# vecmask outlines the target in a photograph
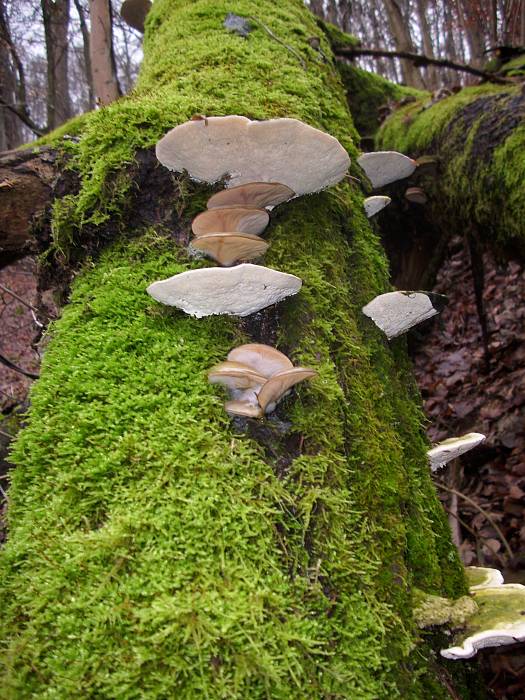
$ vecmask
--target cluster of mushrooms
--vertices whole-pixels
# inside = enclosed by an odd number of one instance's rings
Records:
[[[192,221],[193,239],[189,247],[190,254],[212,258],[219,266],[190,270],[151,284],[146,291],[155,299],[198,318],[216,314],[247,316],[299,292],[303,281],[294,275],[249,262],[263,255],[270,244],[260,237],[270,222],[271,212],[275,207],[304,194],[317,192],[342,180],[346,175],[350,162],[347,152],[334,137],[294,119],[277,119],[257,122],[239,115],[193,119],[172,129],[156,146],[158,160],[170,170],[187,173],[193,180],[213,184],[225,180],[225,188],[208,199],[207,208]],[[222,385],[231,394],[224,408],[230,416],[259,419],[270,413],[298,382],[315,377],[317,372],[307,367],[295,367],[288,357],[275,348],[257,343],[248,343],[230,351],[226,359],[208,371],[209,383]],[[485,612],[472,616],[475,632],[466,631],[461,646],[441,651],[448,658],[469,658],[479,648],[525,638],[525,625],[506,616],[496,620],[485,614],[487,605],[498,611],[502,595],[509,595],[510,608],[525,607],[525,587],[512,584],[502,585],[502,577],[480,569],[487,581],[471,586],[471,594],[485,605]],[[448,301],[445,296],[423,291],[396,291],[378,295],[361,310],[391,339],[440,312]],[[362,155],[357,161],[375,189],[411,175],[417,166],[415,161],[397,152],[376,152]],[[431,470],[435,471],[484,440],[485,436],[477,432],[437,443],[427,454]],[[370,218],[390,203],[390,197],[375,194],[364,201],[365,215]]]

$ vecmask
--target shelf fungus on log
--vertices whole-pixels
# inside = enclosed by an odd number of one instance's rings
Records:
[[[466,629],[459,633],[455,641],[455,645],[440,651],[441,655],[445,658],[455,660],[472,658],[480,648],[495,647],[525,641],[525,586],[518,584],[502,584],[491,587],[485,586],[471,590],[471,594],[477,605],[477,611],[466,621]]]
[[[372,217],[392,202],[391,197],[378,195],[369,197],[364,200],[364,205],[365,213],[368,218]]]
[[[466,434],[460,437],[450,438],[439,443],[429,450],[427,453],[431,470],[435,471],[443,467],[450,461],[460,456],[478,445],[485,440],[485,435],[476,432]]]
[[[240,232],[252,234],[261,234],[266,228],[269,222],[269,213],[264,209],[240,207],[226,207],[224,208],[207,210],[198,215],[192,222],[192,232],[198,237],[209,233],[230,232]]]
[[[364,171],[374,188],[378,188],[399,180],[409,177],[414,171],[417,166],[417,162],[402,154],[394,151],[380,151],[362,154],[357,160],[358,163]]]
[[[228,188],[243,184],[264,181],[284,184],[298,195],[317,192],[338,182],[346,175],[350,162],[348,154],[336,138],[296,119],[286,118],[263,121],[252,121],[244,116],[230,115],[189,121],[172,129],[157,143],[156,154],[159,161],[169,169],[177,172],[186,171],[193,180],[213,183],[226,179]]]
[[[151,4],[150,0],[125,0],[121,7],[120,14],[122,18],[128,25],[142,33],[144,33],[144,27],[146,16],[151,8]]]
[[[284,354],[272,347],[262,344],[252,343],[235,348],[229,353],[226,361],[215,366],[208,373],[208,382],[221,384],[227,388],[231,395],[231,400],[225,403],[225,409],[230,415],[257,418],[275,410],[277,403],[290,393],[292,387],[299,382],[317,375],[316,371],[308,368],[294,367],[291,361]]]
[[[422,188],[418,187],[410,187],[406,189],[404,196],[406,200],[412,203],[423,205],[428,202],[428,198],[425,192]]]
[[[396,291],[386,293],[378,296],[362,308],[363,313],[372,319],[377,326],[386,334],[389,340],[404,333],[414,326],[440,313],[448,302],[447,297],[433,292],[409,291]]]
[[[197,251],[213,259],[222,266],[227,267],[233,265],[240,260],[252,260],[263,255],[269,247],[269,243],[260,238],[259,236],[247,233],[227,232],[209,233],[204,235],[200,235],[191,242],[189,247],[190,251]]]
[[[484,567],[470,566],[465,568],[466,577],[469,584],[469,591],[471,592],[485,588],[495,587],[503,584],[504,580],[502,574],[498,569]]]
[[[287,186],[280,183],[268,182],[251,182],[246,184],[219,191],[210,198],[207,203],[207,208],[212,209],[228,207],[249,207],[273,209],[276,206],[291,199],[296,196],[295,192]]]
[[[253,264],[245,263],[229,268],[206,268],[186,271],[164,280],[154,282],[146,290],[156,300],[166,305],[178,307],[188,314],[199,318],[210,315],[224,314],[245,317],[297,293],[302,285],[301,279],[293,275]]]

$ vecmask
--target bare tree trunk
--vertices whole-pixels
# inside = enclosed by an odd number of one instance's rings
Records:
[[[91,62],[90,47],[90,39],[89,30],[86,21],[84,8],[79,0],[73,0],[78,14],[83,41],[83,51],[86,79],[88,86],[88,90],[89,108],[92,109],[95,107],[95,93],[93,83],[93,78]]]
[[[8,27],[4,1],[0,0],[0,151],[10,150],[19,145],[23,139],[20,121],[15,114],[4,105],[17,103],[17,86],[16,71],[11,54]]]
[[[397,50],[404,51],[413,52],[414,48],[409,31],[408,23],[402,12],[397,0],[383,0],[388,17],[391,30]],[[403,77],[406,84],[422,89],[426,88],[419,70],[412,62],[405,60],[401,60]]]
[[[427,56],[434,57],[434,48],[426,13],[428,3],[427,0],[417,0],[417,11],[422,39],[424,52]],[[439,75],[434,67],[430,66],[426,70],[428,87],[432,89],[436,89],[440,83]]]
[[[476,14],[476,9],[471,6],[469,0],[457,0],[457,6],[459,22],[467,39],[470,55],[470,63],[476,67],[480,67],[483,63],[483,54],[485,47],[483,29],[480,25],[479,19]]]
[[[41,4],[45,33],[47,64],[47,124],[49,129],[55,128],[71,117],[72,113],[68,85],[68,38],[69,16],[69,0],[41,0]]]
[[[91,24],[90,49],[93,82],[96,100],[99,104],[104,105],[111,103],[121,95],[117,79],[112,40],[112,21],[110,0],[90,0],[89,4],[90,8]]]

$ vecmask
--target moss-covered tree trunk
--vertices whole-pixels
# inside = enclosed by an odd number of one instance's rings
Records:
[[[411,612],[414,588],[455,596],[465,592],[462,571],[429,477],[418,394],[413,385],[402,339],[389,343],[359,310],[362,305],[389,287],[386,260],[363,212],[361,192],[349,182],[280,207],[271,224],[266,265],[299,275],[305,282],[301,294],[245,323],[214,317],[197,320],[156,304],[144,291],[150,282],[202,264],[189,259],[184,246],[192,216],[203,208],[209,191],[152,165],[152,149],[158,137],[193,114],[242,114],[252,118],[297,117],[336,136],[355,157],[354,131],[342,89],[331,62],[328,42],[322,39],[322,55],[307,42],[319,30],[300,0],[196,0],[155,0],[147,22],[144,65],[134,94],[71,125],[81,138],[66,142],[71,164],[81,176],[80,192],[55,200],[52,221],[53,245],[47,256],[66,264],[114,239],[96,260],[85,260],[61,319],[53,327],[39,382],[33,387],[30,420],[17,443],[9,512],[10,536],[0,560],[3,698],[312,698],[447,698],[454,681],[429,644],[420,642]],[[206,370],[248,337],[278,345],[296,361],[318,368],[320,377],[279,408],[277,416],[250,427],[232,424],[224,412],[220,393],[206,382]],[[257,19],[246,40],[224,29],[223,20],[229,11]],[[461,688],[460,698],[479,697],[472,688]]]

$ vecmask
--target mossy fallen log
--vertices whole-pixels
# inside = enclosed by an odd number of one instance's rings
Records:
[[[154,143],[170,128],[195,114],[239,114],[258,119],[281,116],[297,117],[336,136],[355,158],[355,133],[339,79],[307,41],[316,31],[315,21],[299,0],[197,1],[155,0],[146,22],[145,57],[137,87],[131,95],[74,123],[78,138],[67,142],[70,161],[81,177],[79,192],[54,201],[49,258],[65,268],[91,253],[75,276],[69,303],[53,328],[40,379],[32,390],[29,423],[16,443],[9,512],[10,538],[0,555],[3,698],[298,698],[446,698],[455,682],[461,698],[481,698],[483,693],[460,679],[465,668],[439,662],[430,643],[421,643],[412,610],[414,588],[455,598],[466,591],[462,568],[430,480],[419,402],[402,339],[390,344],[359,310],[364,303],[389,288],[386,259],[362,209],[363,195],[348,181],[327,192],[295,200],[275,212],[266,264],[304,279],[300,295],[243,323],[214,316],[198,320],[158,305],[144,291],[150,282],[198,266],[181,244],[188,238],[190,222],[212,191],[150,165]],[[224,413],[220,393],[206,382],[206,372],[235,345],[249,339],[277,344],[296,362],[317,368],[320,376],[279,409],[276,417],[257,424],[232,423]],[[222,22],[231,10],[269,26],[279,43],[257,23],[246,39],[226,31]],[[50,140],[62,148],[64,128]]]

